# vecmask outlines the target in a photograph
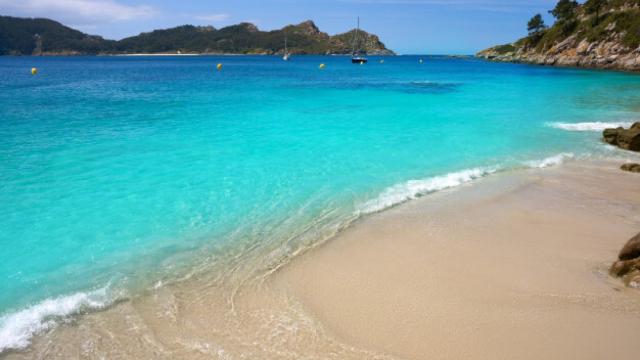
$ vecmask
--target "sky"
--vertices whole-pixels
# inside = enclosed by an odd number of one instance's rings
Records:
[[[482,49],[498,44],[508,43],[526,35],[526,22],[537,13],[541,13],[548,25],[554,21],[546,12],[553,7],[557,0],[322,0],[183,0],[178,2],[174,0],[0,0],[0,15],[50,18],[82,31],[110,39],[119,39],[155,29],[172,27],[185,24],[202,25],[211,25],[217,28],[242,22],[252,22],[262,30],[278,29],[288,24],[296,24],[311,18],[322,31],[332,34],[344,32],[355,27],[357,15],[361,17],[361,29],[377,34],[387,47],[401,54],[472,54]]]

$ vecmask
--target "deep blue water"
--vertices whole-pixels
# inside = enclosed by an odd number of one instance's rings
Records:
[[[291,251],[302,242],[309,242],[362,213],[381,210],[393,204],[503,169],[553,164],[572,157],[600,156],[610,151],[598,142],[598,131],[569,131],[601,128],[598,122],[625,123],[640,118],[640,76],[620,73],[493,63],[472,59],[425,57],[422,65],[414,56],[371,58],[369,65],[352,65],[346,57],[295,56],[287,63],[276,57],[67,57],[54,58],[0,57],[0,290],[0,334],[0,350],[21,345],[16,332],[32,331],[15,325],[17,320],[32,326],[43,317],[27,309],[41,309],[45,315],[64,315],[66,310],[43,310],[37,306],[47,299],[65,300],[69,308],[99,306],[115,289],[133,292],[185,267],[192,258],[262,246]],[[36,76],[29,74],[33,66],[40,70]],[[216,71],[215,64],[223,63],[223,71]]]

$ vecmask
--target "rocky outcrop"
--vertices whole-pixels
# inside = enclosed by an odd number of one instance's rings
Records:
[[[640,122],[635,122],[629,129],[625,129],[621,127],[617,128],[611,128],[603,130],[603,138],[606,143],[616,146],[626,150],[636,151],[640,151]]]
[[[366,31],[360,30],[358,33],[359,45],[363,49],[370,55],[394,55],[394,52],[386,48],[386,46],[382,43],[377,35],[367,33]],[[353,49],[353,40],[355,37],[356,30],[354,29],[348,32],[332,36],[331,38],[332,46],[334,53],[351,53]]]
[[[629,240],[619,253],[618,260],[610,267],[610,275],[617,277],[621,277],[626,285],[635,288],[640,288],[640,233]]]
[[[610,69],[630,71],[640,71],[640,1],[634,0],[626,0],[617,4],[610,2],[596,14],[588,12],[583,5],[578,6],[574,18],[556,22],[551,28],[539,30],[511,44],[496,46],[479,52],[476,56],[495,61],[528,63],[544,65]]]
[[[543,65],[609,69],[613,69],[629,71],[640,71],[640,47],[636,49],[630,49],[622,46],[616,41],[595,42],[591,43],[586,40],[578,41],[574,38],[570,38],[567,42],[563,42],[547,51],[540,52],[535,49],[519,48],[512,52],[502,53],[493,48],[482,51],[476,55],[492,61],[528,63]]]

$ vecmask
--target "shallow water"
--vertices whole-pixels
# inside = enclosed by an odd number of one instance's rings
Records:
[[[640,118],[640,76],[620,73],[492,63],[471,59],[427,57],[422,65],[412,56],[386,58],[381,65],[374,56],[368,65],[354,66],[344,57],[296,57],[286,63],[275,57],[122,57],[0,58],[0,204],[0,340],[0,351],[26,347],[34,334],[53,328],[69,315],[105,307],[117,300],[196,274],[209,274],[209,284],[225,284],[232,294],[242,283],[274,270],[292,256],[330,236],[363,213],[379,211],[404,201],[510,168],[550,166],[573,158],[611,156],[618,153],[597,141],[602,124],[626,124]],[[41,70],[35,77],[29,74],[33,65]],[[220,73],[214,69],[217,63],[225,65]]]

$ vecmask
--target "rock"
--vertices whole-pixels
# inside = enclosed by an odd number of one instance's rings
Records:
[[[617,145],[617,137],[619,133],[620,132],[624,130],[622,127],[620,127],[615,129],[613,128],[608,128],[603,131],[603,133],[604,141],[612,145]]]
[[[624,149],[634,151],[640,151],[640,128],[635,130],[628,130],[620,132],[617,137],[617,146]]]
[[[628,241],[625,245],[620,252],[618,256],[619,260],[629,260],[637,258],[640,258],[640,233],[639,233]]]
[[[621,170],[630,172],[639,173],[640,173],[640,164],[634,163],[626,163],[628,164],[624,164],[621,166]]]
[[[579,43],[579,44],[576,50],[576,53],[580,55],[586,55],[588,52],[589,48],[591,44],[585,39]]]
[[[637,270],[640,271],[640,258],[637,258],[629,260],[620,260],[613,263],[609,271],[612,276],[619,277],[623,277]]]
[[[603,130],[603,135],[604,141],[612,145],[615,145],[623,149],[634,151],[640,151],[640,122],[636,122],[629,129],[625,129],[620,127],[616,129],[611,129],[611,128]]]
[[[625,276],[625,277],[624,281],[626,285],[633,288],[640,289],[640,271],[637,270]]]
[[[640,288],[640,233],[629,240],[621,250],[618,256],[619,260],[613,263],[609,271],[612,276],[618,277],[622,277],[624,283],[628,286],[636,288]]]

